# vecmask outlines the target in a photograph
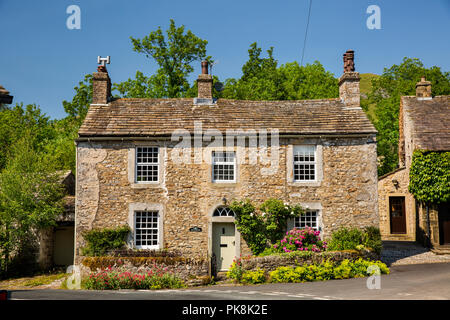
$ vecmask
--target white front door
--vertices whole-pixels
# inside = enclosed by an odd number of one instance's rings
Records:
[[[216,256],[217,268],[218,271],[228,271],[235,257],[236,250],[235,233],[235,223],[213,223],[213,252]]]

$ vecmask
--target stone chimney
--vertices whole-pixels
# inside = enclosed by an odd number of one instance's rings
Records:
[[[93,91],[92,104],[106,104],[110,101],[111,93],[111,81],[107,71],[106,66],[101,65],[97,67],[97,72],[93,72]]]
[[[352,108],[356,107],[360,107],[360,80],[359,73],[355,72],[354,55],[354,50],[348,50],[343,56],[344,67],[344,71],[343,75],[339,78],[339,94],[340,98],[344,103],[348,107]]]
[[[416,83],[416,97],[419,98],[431,99],[432,98],[431,93],[431,83],[430,81],[426,81],[425,77],[422,77],[420,82]]]
[[[207,61],[203,61],[201,62],[202,70],[202,74],[200,74],[197,81],[198,89],[198,99],[208,99],[212,100],[212,87],[213,81],[212,76],[208,74],[208,63]]]
[[[4,87],[0,85],[0,104],[11,104],[13,99],[13,96],[9,95],[9,91],[4,88]]]

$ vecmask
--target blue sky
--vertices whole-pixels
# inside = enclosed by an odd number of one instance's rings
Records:
[[[37,103],[45,113],[53,118],[63,118],[65,114],[61,102],[72,98],[75,86],[86,74],[96,71],[97,55],[111,55],[111,64],[107,67],[113,82],[122,82],[135,75],[136,69],[148,74],[154,73],[157,67],[153,61],[133,51],[129,36],[141,38],[161,26],[165,31],[171,18],[175,20],[177,26],[183,24],[200,38],[208,40],[207,53],[219,62],[212,72],[222,80],[232,77],[240,77],[242,65],[247,61],[249,44],[256,41],[265,52],[270,46],[274,46],[274,55],[280,64],[301,60],[309,0],[283,1],[248,0],[208,1],[173,1],[132,0],[124,1],[102,0],[64,0],[52,1],[0,0],[0,83],[14,95],[14,102]],[[444,71],[450,71],[450,0],[431,0],[427,1],[407,0],[386,1],[378,0],[313,0],[304,63],[311,63],[317,60],[336,76],[340,76],[342,69],[342,54],[348,49],[355,50],[356,70],[362,73],[382,73],[384,68],[401,62],[404,56],[420,58],[426,67],[439,66]],[[74,4],[81,8],[81,30],[70,30],[65,26],[68,15],[65,8]],[[366,10],[369,5],[378,5],[381,10],[381,30],[369,30],[366,26],[367,15]],[[190,79],[195,79],[200,70],[199,62]]]

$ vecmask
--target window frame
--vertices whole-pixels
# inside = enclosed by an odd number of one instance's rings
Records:
[[[299,217],[295,217],[293,223],[294,228],[298,228],[302,229],[306,227],[307,225],[307,221],[305,221],[305,227],[297,226],[297,220],[299,226],[301,223],[301,218],[310,218],[307,216],[305,216],[309,213],[315,213],[315,227],[310,227],[313,229],[317,231],[321,231],[320,220],[320,210],[318,209],[307,209],[306,211],[305,209],[305,214],[300,215]]]
[[[134,178],[134,183],[137,184],[159,184],[160,182],[161,161],[160,160],[160,148],[159,146],[139,145],[140,146],[135,146],[134,157],[134,173],[135,171]],[[157,168],[156,181],[138,181],[138,166],[140,165],[148,165],[146,166],[155,165]],[[139,163],[138,160],[138,155],[139,149],[143,149],[141,148],[153,148],[157,150],[157,162],[143,162]]]
[[[160,249],[161,245],[161,222],[160,224],[161,215],[159,210],[150,210],[144,209],[146,210],[134,210],[134,215],[133,217],[134,221],[133,227],[134,225],[133,236],[133,244],[134,248],[138,249],[153,250]],[[153,228],[138,228],[141,230],[157,230],[157,237],[156,239],[157,243],[153,245],[141,245],[143,244],[137,245],[137,229],[138,231],[137,224],[137,213],[144,213],[144,212],[148,214],[149,213],[156,213],[156,228],[152,227]],[[152,223],[154,223],[153,220]],[[148,219],[147,222],[148,224]]]
[[[213,183],[236,183],[237,179],[237,166],[236,153],[233,149],[233,151],[229,151],[213,150],[211,153],[211,179]],[[232,165],[233,167],[233,180],[229,180],[215,179],[215,166],[218,165]],[[217,162],[215,160],[215,154],[218,153],[232,153],[233,155],[233,162],[227,162],[223,161]]]
[[[292,150],[292,178],[294,183],[313,183],[318,182],[318,150],[317,145],[307,144],[302,144],[304,145],[298,144],[300,145],[293,145]],[[301,165],[301,164],[305,165],[309,165],[313,164],[314,166],[314,179],[296,179],[295,169],[296,165]],[[300,148],[303,147],[313,147],[314,149],[314,161],[295,161],[296,149]]]
[[[235,214],[233,210],[230,207],[226,206],[218,206],[213,212],[213,217],[230,217],[235,218]],[[226,215],[223,215],[220,213],[225,212],[226,212]],[[220,214],[218,215],[216,215],[216,212]],[[232,215],[229,214],[232,213]]]

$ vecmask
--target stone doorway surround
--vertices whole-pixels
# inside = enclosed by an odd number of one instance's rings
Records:
[[[209,214],[208,233],[208,256],[211,257],[213,256],[213,223],[235,223],[235,217],[223,216],[213,216],[214,211],[219,207],[223,206],[223,203],[217,203],[217,205],[211,207]],[[235,224],[235,257],[240,257],[241,251],[241,236]]]

